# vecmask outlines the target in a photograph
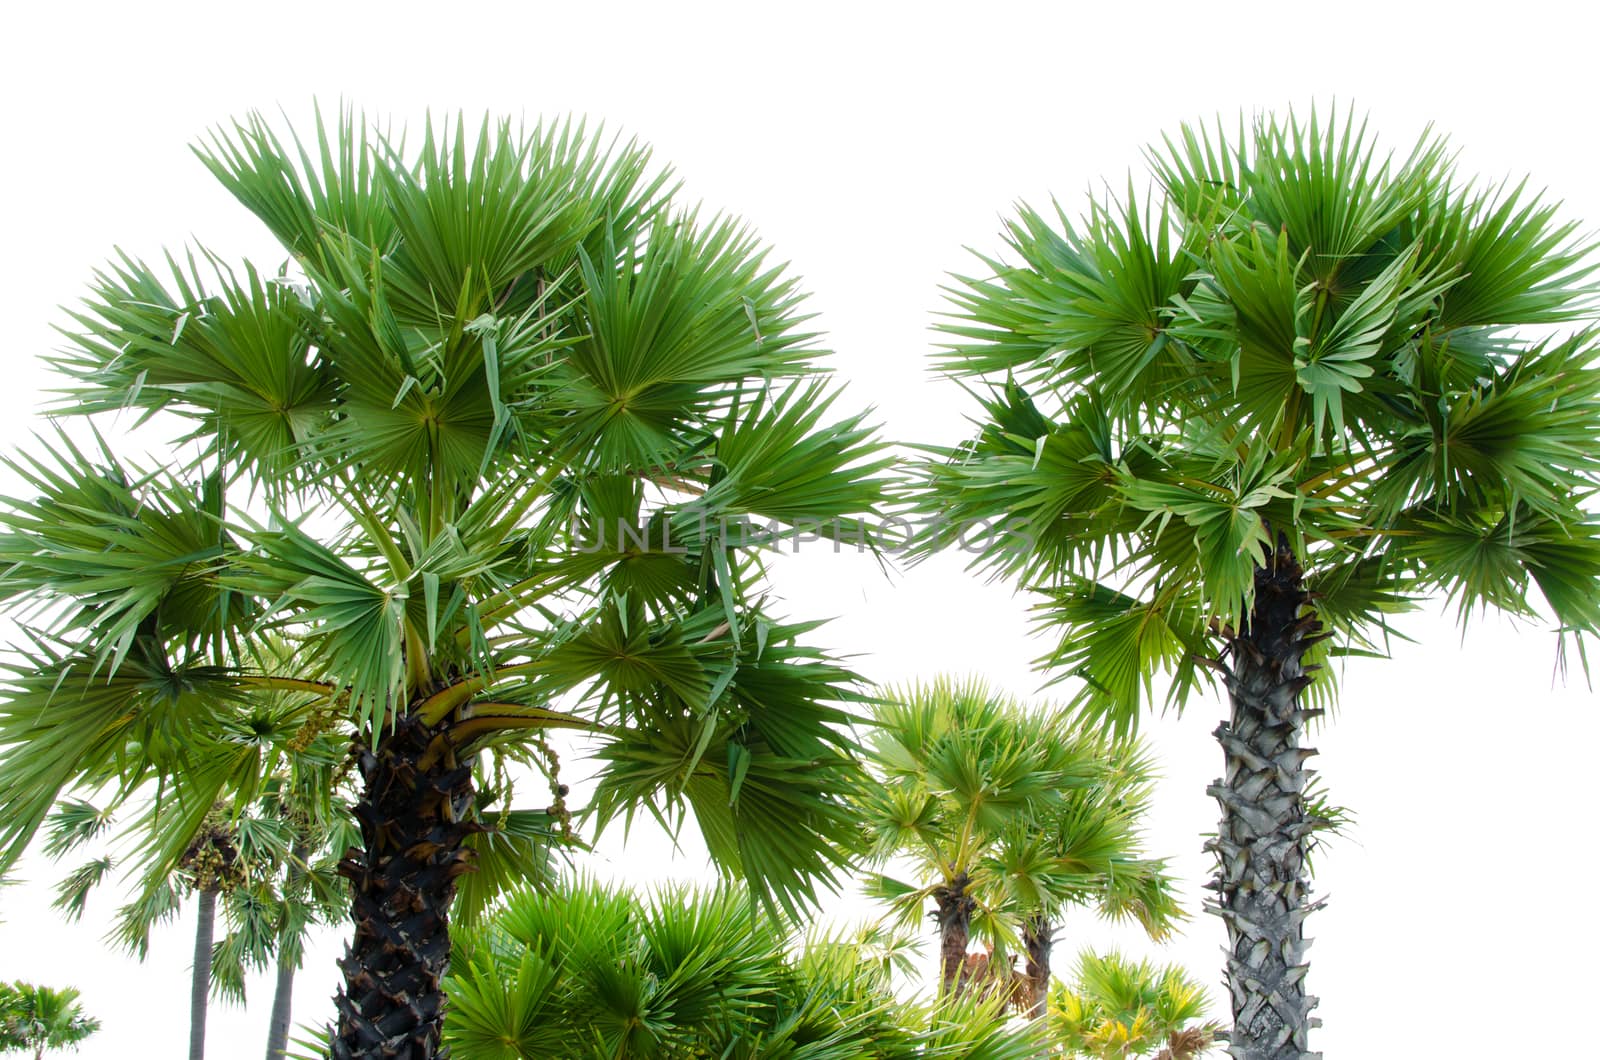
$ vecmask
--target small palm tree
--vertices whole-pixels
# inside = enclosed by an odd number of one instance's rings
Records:
[[[871,747],[873,765],[884,781],[865,792],[861,804],[874,861],[903,857],[917,869],[914,883],[875,874],[869,888],[890,901],[902,920],[913,923],[932,899],[940,934],[940,981],[943,992],[1027,990],[1024,1007],[1033,1009],[1031,984],[1048,983],[1048,954],[1056,917],[1071,904],[1091,904],[1113,914],[1133,911],[1136,890],[1163,896],[1169,886],[1158,864],[1140,860],[1135,817],[1142,807],[1148,762],[1136,746],[1116,744],[1063,723],[1059,711],[1027,708],[974,680],[962,682],[945,678],[888,694],[878,709]],[[1018,983],[1001,963],[1020,941],[1029,959],[1026,983]],[[1169,899],[1147,909],[1151,929],[1160,931],[1177,911]],[[988,954],[967,953],[973,931],[989,943]]]
[[[980,436],[928,467],[923,504],[955,527],[997,519],[1015,532],[993,537],[980,561],[1039,590],[1042,620],[1061,632],[1047,665],[1082,682],[1075,704],[1114,731],[1131,731],[1162,674],[1179,708],[1215,679],[1227,689],[1232,713],[1217,730],[1225,773],[1210,790],[1220,804],[1216,909],[1228,929],[1233,1055],[1248,1060],[1305,1060],[1315,1000],[1307,987],[1308,845],[1320,822],[1308,807],[1305,728],[1332,696],[1322,664],[1335,652],[1374,653],[1384,645],[1390,616],[1439,591],[1459,602],[1462,621],[1479,606],[1532,616],[1541,598],[1564,635],[1600,630],[1600,525],[1589,502],[1600,478],[1600,379],[1592,330],[1560,330],[1593,319],[1588,244],[1520,184],[1486,189],[1457,178],[1443,141],[1425,139],[1402,161],[1377,157],[1362,124],[1263,119],[1235,136],[1187,128],[1151,154],[1161,205],[1142,207],[1136,195],[1092,202],[1082,222],[1025,209],[1005,233],[1015,261],[985,260],[986,275],[960,281],[943,368],[991,380]]]
[[[1086,951],[1082,954],[1072,983],[1055,985],[1049,1000],[1049,1021],[1053,1042],[1059,1044],[1067,1057],[1084,1057],[1096,1060],[1133,1060],[1138,1057],[1151,1057],[1155,1060],[1190,1060],[1211,1048],[1218,1026],[1200,1022],[1208,1006],[1203,988],[1178,966],[1157,967],[1147,961],[1133,962],[1114,952],[1102,956]]]
[[[1176,886],[1162,860],[1146,857],[1141,829],[1153,792],[1154,767],[1149,755],[1138,739],[1096,741],[1099,766],[1093,783],[1065,791],[1060,803],[1035,822],[1020,823],[1006,832],[994,857],[1003,868],[1025,960],[1019,1003],[1031,1019],[1043,1018],[1051,976],[1051,956],[1061,919],[1074,907],[1092,908],[1110,920],[1135,920],[1153,940],[1163,940],[1186,915],[1175,897]]]
[[[860,416],[830,418],[831,394],[796,285],[741,225],[674,205],[671,180],[637,144],[605,144],[578,126],[434,128],[403,144],[347,117],[288,147],[257,117],[219,134],[199,153],[224,186],[282,242],[293,264],[279,276],[197,255],[163,270],[124,257],[100,275],[57,367],[68,377],[70,412],[137,411],[183,427],[195,459],[141,471],[104,443],[85,449],[65,438],[12,463],[35,493],[0,512],[0,596],[41,616],[31,644],[9,657],[0,717],[0,872],[16,860],[62,790],[95,777],[183,782],[190,758],[152,759],[160,735],[199,727],[226,700],[267,692],[304,693],[328,730],[349,741],[360,841],[339,866],[353,893],[334,1057],[435,1056],[440,1044],[453,901],[476,856],[471,839],[510,820],[512,764],[544,772],[565,821],[550,729],[585,730],[600,745],[596,827],[644,808],[664,818],[692,811],[721,870],[748,878],[766,903],[796,911],[847,864],[857,833],[848,802],[859,776],[846,730],[857,679],[805,640],[816,624],[785,621],[763,608],[760,526],[779,529],[871,514],[882,493],[878,445]],[[262,664],[257,645],[270,634],[295,644],[292,658]]]
[[[244,880],[245,868],[241,863],[235,837],[227,822],[224,808],[216,807],[206,818],[178,862],[187,886],[196,895],[197,919],[192,968],[189,1060],[204,1060],[206,1023],[211,990],[216,909],[219,894],[232,893]]]
[[[18,981],[10,984],[0,983],[0,1051],[32,1050],[35,1060],[42,1060],[46,1049],[72,1048],[99,1030],[99,1022],[84,1015],[79,1002],[79,992],[74,988],[51,989]]]
[[[204,1056],[206,1015],[213,995],[243,1002],[244,975],[276,958],[280,965],[274,1010],[287,1007],[304,934],[314,922],[336,923],[349,897],[332,870],[339,854],[359,836],[334,795],[333,776],[346,750],[336,734],[310,732],[311,712],[306,694],[274,692],[222,703],[203,720],[209,727],[183,733],[183,754],[206,767],[186,772],[167,798],[158,798],[147,783],[124,784],[101,808],[78,796],[62,799],[45,823],[44,853],[58,860],[98,839],[108,842],[58,884],[55,905],[74,921],[83,915],[92,891],[119,870],[132,875],[134,898],[119,909],[112,937],[141,961],[147,955],[152,928],[176,914],[185,895],[196,897],[196,931],[191,989],[191,1060]],[[281,1053],[286,1039],[270,1034],[268,1058]],[[127,826],[113,828],[117,813],[136,810]],[[214,936],[219,913],[228,933],[220,940]]]

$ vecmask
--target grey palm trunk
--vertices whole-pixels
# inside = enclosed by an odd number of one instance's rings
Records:
[[[1302,709],[1299,697],[1311,680],[1302,659],[1323,628],[1309,605],[1301,565],[1281,535],[1276,549],[1254,573],[1255,597],[1246,629],[1225,632],[1224,680],[1231,699],[1231,718],[1214,731],[1224,753],[1225,775],[1207,790],[1223,808],[1218,834],[1206,847],[1217,855],[1216,902],[1207,904],[1226,924],[1229,942],[1226,969],[1233,1023],[1227,1051],[1236,1060],[1316,1060],[1321,1054],[1309,1051],[1308,1030],[1320,1022],[1310,1015],[1318,1000],[1306,992],[1307,948],[1303,921],[1322,903],[1310,901],[1307,874],[1308,837],[1318,824],[1306,812],[1304,790],[1310,774],[1304,763],[1317,752],[1299,744],[1304,721],[1320,712]]]
[[[207,1010],[209,1000],[216,904],[218,892],[215,888],[198,891],[197,924],[195,938],[191,990],[191,1007],[189,1060],[204,1060]]]
[[[285,939],[280,937],[274,998],[269,1023],[269,1034],[265,1060],[281,1060],[287,1050],[291,1020],[293,983],[297,969],[299,953],[291,954]],[[303,866],[311,851],[305,839],[296,839],[291,849],[284,890],[286,898],[293,893],[298,883],[305,875]]]

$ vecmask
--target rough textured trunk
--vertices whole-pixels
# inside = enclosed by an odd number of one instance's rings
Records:
[[[1028,993],[1025,1002],[1024,1013],[1030,1019],[1041,1019],[1046,1014],[1049,984],[1051,975],[1051,955],[1053,947],[1054,925],[1045,917],[1036,915],[1026,918],[1023,927],[1023,940],[1026,957],[1025,980]]]
[[[392,1057],[423,1060],[449,1055],[440,1045],[445,1000],[440,981],[448,973],[450,950],[448,915],[458,876],[471,868],[463,841],[480,827],[467,820],[473,801],[471,765],[457,763],[433,730],[409,715],[384,735],[378,748],[358,751],[364,791],[354,810],[364,841],[364,850],[348,852],[338,871],[351,881],[354,936],[340,965],[345,981],[335,1000],[339,1018],[331,1048],[332,1060],[368,1060]]]
[[[959,992],[963,982],[970,928],[970,917],[977,903],[965,892],[970,881],[963,872],[947,885],[935,888],[933,894],[936,904],[935,918],[940,931],[941,991],[946,994]]]
[[[281,1060],[287,1048],[291,1023],[293,983],[298,962],[287,955],[284,940],[279,939],[276,982],[272,1009],[269,1019],[269,1035],[267,1043],[266,1060]],[[284,892],[286,899],[304,874],[303,865],[310,852],[305,840],[296,840],[291,849],[290,862],[287,867]]]
[[[198,913],[195,939],[191,989],[191,1024],[189,1060],[203,1060],[205,1051],[205,1035],[210,986],[217,890],[205,889],[198,893]]]
[[[1208,846],[1218,856],[1217,900],[1211,907],[1228,926],[1229,948],[1226,968],[1233,1020],[1227,1052],[1237,1060],[1316,1060],[1321,1054],[1308,1051],[1308,1030],[1319,1022],[1309,1015],[1317,1000],[1306,992],[1304,920],[1320,903],[1310,903],[1305,867],[1308,836],[1315,826],[1306,813],[1303,792],[1310,773],[1303,765],[1316,751],[1299,746],[1303,721],[1313,713],[1299,708],[1300,694],[1309,682],[1301,659],[1321,629],[1302,586],[1302,569],[1282,536],[1275,551],[1255,574],[1255,599],[1246,630],[1230,634],[1225,680],[1231,698],[1231,718],[1214,732],[1225,753],[1225,776],[1208,789],[1223,807],[1218,836]]]

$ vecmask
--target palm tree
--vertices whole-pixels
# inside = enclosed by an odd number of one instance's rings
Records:
[[[912,883],[875,874],[869,889],[890,901],[902,920],[915,923],[931,898],[940,932],[940,984],[947,995],[967,988],[1008,991],[1016,987],[996,962],[1020,939],[1029,958],[1028,983],[1041,993],[1049,978],[1048,950],[1056,916],[1070,904],[1097,904],[1110,913],[1133,912],[1136,890],[1165,895],[1168,883],[1158,864],[1140,861],[1134,816],[1139,812],[1149,765],[1141,750],[1071,728],[1050,708],[1030,710],[977,681],[943,678],[888,694],[876,711],[871,762],[884,779],[861,797],[873,861],[907,858],[918,874]],[[1149,925],[1158,932],[1177,911],[1169,899],[1149,911]],[[974,929],[989,942],[990,953],[980,958],[967,952]]]
[[[816,624],[784,621],[761,605],[762,528],[869,515],[881,496],[877,444],[859,415],[829,420],[831,398],[795,285],[739,224],[675,207],[669,179],[636,144],[603,144],[579,126],[433,128],[405,146],[348,117],[287,148],[258,117],[215,135],[199,154],[220,181],[281,240],[294,262],[281,276],[228,268],[208,253],[171,262],[170,277],[125,256],[100,275],[57,366],[67,377],[70,410],[91,413],[132,407],[164,424],[184,422],[194,460],[152,470],[65,437],[12,464],[38,496],[9,503],[2,517],[0,593],[37,609],[33,643],[11,655],[0,734],[0,871],[18,857],[59,792],[79,778],[133,769],[175,782],[194,762],[148,761],[137,752],[155,734],[183,730],[228,697],[268,690],[306,693],[326,730],[351,740],[360,842],[339,865],[354,893],[333,1057],[437,1056],[449,959],[451,902],[474,859],[469,841],[512,812],[512,763],[544,772],[554,793],[541,819],[568,820],[549,729],[581,729],[599,742],[596,827],[644,807],[663,819],[693,812],[720,869],[749,879],[762,901],[794,912],[846,863],[857,833],[848,802],[859,777],[846,730],[857,679],[803,639]],[[250,666],[252,646],[268,630],[296,645],[290,665]]]
[[[1320,823],[1307,811],[1304,727],[1332,697],[1327,677],[1312,677],[1329,654],[1378,650],[1390,615],[1439,590],[1458,603],[1461,621],[1480,606],[1533,615],[1539,595],[1565,635],[1600,628],[1600,527],[1585,507],[1600,471],[1600,387],[1591,332],[1558,329],[1589,317],[1595,292],[1574,227],[1519,184],[1483,188],[1457,178],[1443,142],[1426,138],[1403,161],[1379,157],[1354,119],[1326,122],[1263,119],[1234,135],[1187,128],[1151,155],[1162,204],[1141,207],[1136,194],[1092,202],[1081,222],[1024,209],[1005,234],[1014,261],[985,260],[986,276],[959,280],[944,369],[992,381],[979,437],[929,466],[922,502],[958,528],[977,518],[1003,523],[978,561],[1041,591],[1041,616],[1062,638],[1045,664],[1082,682],[1076,705],[1115,731],[1130,731],[1161,673],[1178,708],[1214,679],[1228,689],[1231,717],[1217,729],[1226,769],[1211,791],[1220,804],[1216,911],[1228,926],[1233,1056],[1258,1060],[1307,1057],[1313,998],[1306,992],[1307,838]]]
[[[1209,1049],[1219,1028],[1214,1022],[1200,1023],[1208,1005],[1203,988],[1179,967],[1170,965],[1159,968],[1147,961],[1134,962],[1114,952],[1102,956],[1083,951],[1072,984],[1058,984],[1050,996],[1049,1021],[1053,1042],[1061,1044],[1065,1057],[1084,1057],[1096,1060],[1128,1060],[1147,1055],[1159,1060],[1191,1060]]]
[[[352,818],[328,798],[329,774],[306,760],[308,751],[294,759],[302,767],[267,779],[256,802],[229,819],[244,868],[239,883],[225,891],[221,912],[228,931],[215,945],[211,994],[244,1004],[246,973],[274,968],[274,986],[266,1049],[267,1060],[281,1058],[288,1045],[295,975],[300,967],[305,941],[313,926],[341,924],[350,901],[349,891],[336,869],[343,852],[361,840]]]
[[[1136,921],[1152,940],[1163,941],[1186,916],[1175,896],[1175,885],[1162,860],[1145,857],[1141,826],[1153,793],[1154,765],[1140,740],[1101,740],[1096,753],[1101,764],[1093,784],[1065,791],[1061,802],[1038,821],[1015,825],[1005,833],[993,858],[1000,864],[1015,913],[1024,959],[1022,1009],[1032,1020],[1044,1017],[1051,978],[1051,956],[1061,919],[1074,907],[1092,908],[1108,919]]]
[[[171,798],[157,799],[147,784],[125,784],[100,808],[81,797],[63,798],[45,822],[44,853],[58,860],[100,838],[110,841],[58,883],[55,905],[72,921],[82,917],[93,890],[121,869],[133,875],[135,897],[119,909],[112,937],[138,960],[146,956],[153,927],[178,913],[184,894],[196,895],[196,931],[191,989],[190,1056],[196,1060],[204,1055],[206,1017],[212,995],[243,1003],[245,973],[278,959],[279,971],[273,1011],[285,1019],[303,936],[312,924],[338,922],[349,896],[332,871],[339,855],[358,835],[334,796],[334,778],[348,743],[331,734],[308,731],[312,704],[304,693],[269,692],[236,702],[222,701],[203,719],[207,727],[181,734],[190,761],[205,761],[207,769],[184,774]],[[267,1056],[281,1055],[287,1041],[273,1022]],[[108,835],[120,810],[139,810],[126,826]],[[221,940],[214,938],[219,910],[228,932]],[[145,753],[166,754],[150,745]]]
[[[73,1047],[99,1030],[99,1022],[84,1015],[79,1002],[79,992],[74,988],[53,989],[19,982],[8,984],[0,983],[0,1051],[32,1050],[35,1060],[41,1060],[46,1050]]]
[[[340,924],[349,903],[349,891],[336,871],[341,854],[360,839],[353,821],[327,798],[327,787],[312,787],[319,779],[327,785],[327,774],[295,769],[289,775],[271,778],[251,812],[238,818],[236,826],[252,870],[245,884],[232,890],[226,912],[229,931],[217,946],[219,964],[227,973],[214,979],[214,990],[241,1003],[245,1000],[244,979],[246,971],[274,968],[274,987],[265,1056],[269,1060],[281,1058],[288,1045],[295,976],[301,964],[305,941],[313,926]]]

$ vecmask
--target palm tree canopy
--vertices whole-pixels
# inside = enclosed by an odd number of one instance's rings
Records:
[[[296,692],[313,728],[380,743],[404,714],[437,733],[428,755],[556,768],[543,732],[563,726],[594,734],[602,748],[596,816],[694,813],[719,865],[791,907],[846,861],[855,830],[843,795],[856,783],[847,734],[855,676],[803,639],[815,625],[769,614],[758,597],[763,562],[745,524],[785,526],[870,515],[883,493],[877,444],[861,415],[838,416],[796,284],[739,223],[678,206],[671,178],[637,143],[608,142],[578,125],[430,124],[415,147],[346,114],[308,140],[281,141],[258,116],[216,133],[197,153],[222,183],[284,244],[292,263],[274,275],[196,249],[157,268],[123,255],[100,273],[53,365],[68,377],[63,412],[131,411],[177,431],[191,457],[141,469],[106,440],[58,437],[10,462],[34,495],[8,500],[0,517],[0,598],[30,616],[31,641],[7,659],[0,710],[0,868],[14,862],[62,791],[77,783],[190,782],[182,737],[228,700]],[[261,664],[254,647],[268,632],[293,644],[292,665]],[[507,770],[482,768],[482,791],[508,805]]]
[[[74,1046],[99,1030],[99,1022],[83,1014],[76,988],[53,989],[18,981],[13,983],[0,983],[0,1051],[57,1049]]]
[[[1065,720],[1065,712],[1047,705],[1030,708],[975,680],[937,679],[886,693],[876,710],[870,747],[872,768],[883,778],[864,793],[860,803],[873,861],[905,858],[917,876],[906,883],[881,874],[871,878],[871,890],[888,900],[906,923],[917,921],[930,894],[957,883],[978,902],[973,927],[993,944],[1016,944],[1016,918],[1036,914],[1052,917],[1068,904],[1091,904],[1112,915],[1137,915],[1158,933],[1179,916],[1160,864],[1141,857],[1138,818],[1146,804],[1151,766],[1145,751],[1133,741],[1114,741]]]
[[[1131,729],[1162,671],[1179,706],[1206,680],[1207,628],[1241,628],[1253,593],[1252,573],[1281,532],[1305,564],[1320,616],[1351,650],[1378,650],[1388,617],[1436,590],[1457,601],[1463,619],[1479,606],[1532,615],[1536,591],[1564,634],[1600,629],[1600,527],[1587,505],[1600,473],[1600,375],[1594,366],[1592,245],[1524,182],[1484,186],[1459,178],[1444,141],[1427,136],[1404,158],[1381,155],[1354,116],[1325,121],[1313,113],[1309,122],[1263,118],[1234,132],[1188,127],[1149,152],[1157,202],[1142,201],[1138,189],[1092,201],[1081,219],[1023,208],[1006,227],[1007,260],[984,258],[985,274],[956,281],[941,368],[988,381],[979,436],[928,465],[922,502],[957,528],[970,520],[1000,520],[1020,532],[994,536],[978,563],[1041,589],[1040,621],[1063,630],[1059,647],[1043,662],[1084,681],[1078,703],[1122,730]]]

